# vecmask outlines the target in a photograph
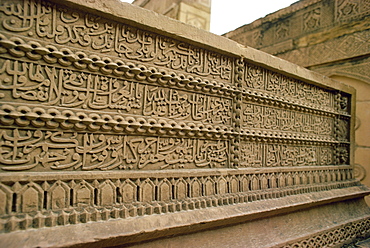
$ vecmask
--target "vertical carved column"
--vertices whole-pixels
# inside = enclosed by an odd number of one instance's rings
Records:
[[[241,121],[241,115],[242,93],[241,91],[242,87],[242,82],[244,70],[245,65],[242,58],[238,58],[240,59],[235,59],[234,66],[234,84],[237,90],[234,92],[233,109],[233,126],[235,134],[231,141],[231,163],[232,167],[239,167],[240,163],[240,143]]]
[[[334,98],[335,106],[337,113],[335,120],[334,129],[334,136],[338,143],[338,145],[336,148],[335,159],[336,164],[340,165],[347,164],[353,164],[353,161],[351,161],[350,140],[350,132],[351,128],[350,119],[351,114],[350,110],[351,106],[350,104],[351,100],[350,96],[347,95],[342,92],[336,93]]]

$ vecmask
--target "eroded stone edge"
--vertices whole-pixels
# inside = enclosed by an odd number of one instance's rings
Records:
[[[291,196],[284,197],[279,199],[274,199],[249,203],[245,203],[222,207],[214,207],[198,210],[161,215],[144,216],[119,220],[113,220],[107,221],[31,230],[27,231],[21,231],[0,235],[0,245],[3,247],[13,247],[17,246],[28,247],[59,247],[76,246],[88,243],[90,247],[98,246],[109,240],[110,245],[138,242],[167,236],[181,234],[186,230],[186,233],[199,231],[211,228],[240,223],[252,220],[295,211],[341,201],[361,198],[370,193],[370,188],[363,186],[356,186],[349,188]],[[370,212],[367,216],[360,217],[365,218],[370,217]]]

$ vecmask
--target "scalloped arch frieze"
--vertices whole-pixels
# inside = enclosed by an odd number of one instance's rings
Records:
[[[53,1],[23,0],[3,0],[0,7],[0,140],[0,233],[39,228],[60,226],[181,212],[273,199],[358,186],[358,182],[353,177],[351,148],[352,100],[351,89],[328,87],[321,83],[324,79],[299,72],[287,71],[270,65],[265,61],[255,61],[240,54],[152,29],[140,27],[103,16],[97,16],[83,10],[73,10]],[[286,35],[286,27],[279,27],[278,35],[282,40]]]

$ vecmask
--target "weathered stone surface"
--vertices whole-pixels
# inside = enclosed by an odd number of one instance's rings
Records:
[[[361,165],[356,163],[356,174],[363,183],[370,186],[370,181],[368,177],[370,169],[370,163],[366,155],[370,150],[369,125],[369,118],[368,107],[370,91],[370,65],[369,14],[370,6],[367,1],[345,0],[326,1],[322,0],[301,0],[284,9],[278,11],[228,33],[224,36],[239,42],[244,45],[248,45],[257,48],[333,78],[355,87],[357,91],[357,111],[356,118],[357,122],[356,135],[356,161],[362,161]],[[361,152],[365,149],[367,153]]]
[[[302,212],[300,211],[266,218],[262,218],[251,220],[241,224],[229,226],[221,229],[214,229],[203,232],[170,238],[139,244],[132,246],[136,248],[155,247],[186,247],[195,245],[198,247],[218,247],[222,246],[231,247],[282,247],[286,248],[295,247],[322,247],[335,246],[340,247],[345,243],[349,243],[358,235],[366,235],[368,226],[370,219],[364,220],[356,220],[356,215],[361,216],[367,213],[356,211],[361,204],[350,202],[343,202],[334,206],[330,204],[324,206],[319,210],[315,208]],[[352,219],[353,223],[349,224],[341,223],[343,218]],[[304,233],[313,233],[309,238],[305,237]],[[338,212],[338,208],[341,208],[343,212]],[[242,207],[238,210],[244,210]],[[363,209],[367,208],[363,205]]]
[[[136,0],[131,3],[133,4],[153,11],[166,16],[183,22],[196,27],[209,31],[210,29],[211,0],[167,0],[159,2],[155,0]]]
[[[96,247],[126,244],[135,245],[155,239],[190,234],[196,245],[201,237],[213,238],[212,227],[224,230],[228,240],[232,239],[233,229],[258,230],[266,235],[279,225],[300,226],[296,231],[287,227],[287,232],[258,241],[264,246],[292,246],[297,242],[324,240],[326,245],[339,245],[368,232],[370,212],[361,199],[370,191],[354,178],[354,89],[346,85],[254,49],[243,47],[232,41],[139,8],[113,0],[99,1],[68,0],[62,1],[10,0],[1,2],[0,77],[1,100],[0,123],[0,214],[0,246],[59,247]],[[245,237],[243,245],[253,243],[253,237]],[[302,215],[308,218],[307,227],[303,228]],[[182,237],[168,242],[178,245]],[[328,220],[330,213],[334,215],[332,222]],[[342,230],[351,230],[342,235]]]
[[[311,247],[322,247],[326,245],[336,245],[351,241],[355,237],[368,233],[370,218],[364,219],[362,218],[370,213],[364,201],[344,201],[348,198],[359,197],[358,192],[364,190],[358,187],[346,188],[296,196],[286,196],[268,201],[264,200],[219,207],[209,208],[197,211],[184,211],[163,215],[148,215],[137,218],[129,218],[125,220],[112,220],[108,222],[98,222],[87,224],[71,225],[38,230],[38,236],[33,231],[4,234],[2,238],[3,245],[10,247],[21,243],[29,247],[42,246],[51,247],[83,247],[87,244],[91,247],[113,246],[122,243],[130,244],[163,237],[164,235],[172,237],[147,243],[133,244],[133,247],[185,247],[189,245],[197,245],[197,247],[221,246],[225,245],[231,247],[295,247],[295,245],[309,242]],[[340,203],[333,204],[339,194],[342,198]],[[55,231],[59,233],[58,239],[54,239]],[[313,207],[317,205],[322,205],[321,209]],[[189,234],[188,235],[175,237],[179,235]],[[312,234],[307,238],[308,233]],[[309,210],[301,211],[308,208]]]
[[[352,58],[364,55],[369,53],[368,40],[369,42],[369,31],[368,27],[369,17],[369,5],[366,1],[350,0],[337,0],[333,1],[317,0],[300,0],[288,7],[266,16],[253,22],[228,33],[225,36],[240,43],[254,47],[278,56],[306,67]]]

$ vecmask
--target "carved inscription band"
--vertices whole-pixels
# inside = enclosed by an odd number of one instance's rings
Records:
[[[351,95],[334,89],[327,89],[264,67],[235,56],[223,54],[145,30],[46,1],[26,0],[5,0],[0,3],[0,211],[0,232],[46,227],[195,209],[275,198],[291,195],[351,187],[359,183],[353,179],[350,156]]]
[[[18,3],[10,2],[4,2],[0,10],[3,14],[2,28],[7,31],[16,33],[26,37],[37,38],[47,40],[51,43],[76,47],[83,47],[98,53],[121,57],[130,60],[139,61],[186,72],[202,76],[211,76],[220,79],[231,80],[231,60],[216,53],[210,52],[173,39],[162,36],[130,26],[119,23],[86,13],[82,13],[74,11],[68,8],[60,7],[46,1],[40,2],[32,0],[27,0]]]

